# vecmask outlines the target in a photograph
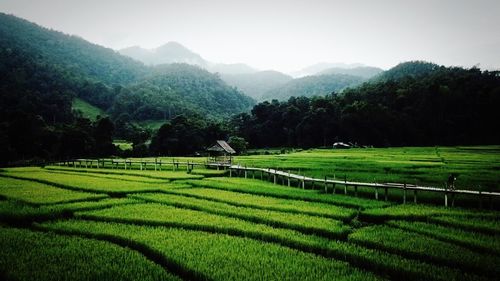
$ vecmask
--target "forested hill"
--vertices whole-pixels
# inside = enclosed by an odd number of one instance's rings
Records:
[[[79,37],[67,35],[63,33],[47,29],[17,17],[0,13],[0,46],[3,48],[23,52],[23,55],[30,55],[48,64],[56,66],[62,70],[70,72],[75,75],[80,75],[84,77],[98,80],[110,84],[119,84],[128,83],[142,77],[147,71],[146,67],[141,63],[119,54],[111,49],[105,48],[91,43]]]
[[[180,114],[200,114],[206,116],[227,116],[249,110],[254,103],[252,99],[243,95],[234,88],[228,86],[215,74],[210,73],[196,66],[185,64],[170,64],[168,65],[161,65],[153,68],[148,76],[134,84],[120,91],[115,98],[113,103],[109,109],[110,114],[117,117],[126,115],[129,120],[148,120],[169,119]]]
[[[273,101],[261,103],[255,106],[250,114],[241,114],[233,118],[234,127],[239,128],[239,134],[248,140],[252,146],[299,146],[304,147],[329,146],[336,141],[352,142],[365,145],[388,146],[491,144],[500,144],[500,72],[483,72],[476,68],[468,69],[440,66],[429,63],[416,61],[400,64],[377,78],[358,87],[346,89],[342,94],[308,98],[304,97],[292,98],[284,102]]]
[[[310,97],[319,95],[320,96],[341,91],[349,87],[353,87],[358,85],[365,81],[362,77],[342,74],[332,74],[326,75],[320,75],[308,76],[291,80],[288,82],[263,94],[261,100],[270,100],[274,99],[281,100],[286,100],[291,97],[297,97],[301,96]]]
[[[154,109],[148,118],[156,116],[158,111],[167,111],[165,104],[172,99],[168,107],[176,107],[176,114],[196,112],[216,117],[225,116],[248,109],[254,103],[250,99],[223,82],[219,77],[197,68],[179,65],[163,67],[148,67],[139,62],[121,55],[114,51],[88,42],[80,38],[44,28],[17,17],[0,13],[0,46],[3,55],[0,62],[4,67],[3,78],[18,76],[9,82],[12,88],[24,88],[25,92],[16,94],[19,98],[28,92],[43,92],[47,84],[56,83],[50,79],[39,80],[37,76],[51,76],[58,77],[60,95],[67,95],[70,99],[76,96],[105,111],[110,111],[115,118],[122,113],[130,114],[131,111],[118,112],[116,103],[123,102],[118,99],[122,93],[132,94],[137,101],[135,110],[144,111],[148,109]],[[153,99],[148,90],[142,89],[141,84],[149,89],[152,84],[157,88]],[[160,84],[149,81],[154,76],[157,81],[161,76],[165,76]],[[147,117],[143,114],[131,114],[133,119],[136,115],[140,120]],[[13,57],[19,57],[24,63],[17,65]],[[29,78],[17,79],[21,76],[26,77],[29,72]],[[26,79],[31,79],[29,84]],[[166,96],[162,97],[163,92]]]
[[[176,115],[202,115],[208,118],[218,119],[249,109],[255,101],[226,84],[217,76],[195,67],[177,64],[163,67],[149,67],[106,48],[88,42],[80,38],[44,28],[17,17],[0,13],[0,148],[1,162],[19,159],[80,156],[111,153],[108,148],[98,149],[98,136],[92,136],[98,124],[80,118],[72,112],[72,101],[77,97],[105,111],[112,119],[103,121],[103,126],[108,127],[110,121],[115,123],[115,132],[121,132],[114,137],[135,136],[140,130],[134,124],[138,121],[149,119],[165,120]]]

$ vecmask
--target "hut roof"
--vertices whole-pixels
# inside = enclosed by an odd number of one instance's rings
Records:
[[[231,154],[235,154],[236,152],[227,142],[222,140],[218,140],[215,144],[207,149],[207,151],[221,152],[225,152]]]

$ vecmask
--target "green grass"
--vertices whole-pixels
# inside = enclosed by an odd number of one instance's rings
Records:
[[[482,275],[483,274],[492,277],[500,275],[500,267],[497,266],[500,264],[500,257],[488,254],[472,251],[463,247],[428,237],[420,234],[408,232],[401,229],[381,225],[379,226],[365,227],[354,232],[349,235],[349,241],[362,245],[398,254],[412,258],[415,258],[447,266],[465,269]]]
[[[169,232],[180,233],[182,237],[189,239],[188,233],[198,233],[206,238],[210,238],[209,234],[201,232],[195,232],[170,228],[138,226],[113,223],[84,221],[85,220],[73,220],[69,221],[49,222],[36,226],[42,229],[74,234],[120,242],[172,258],[174,263],[178,252],[183,258],[176,265],[186,269],[185,263],[191,263],[189,249],[196,248],[199,256],[194,259],[210,259],[213,252],[232,250],[229,247],[225,248],[221,245],[216,248],[212,246],[208,251],[194,243],[198,239],[192,239],[187,252],[183,252],[184,240],[177,244],[177,239],[167,236]],[[327,240],[312,236],[308,236],[308,240],[304,241],[306,247],[315,248],[325,255],[348,261],[358,267],[377,272],[384,276],[389,276],[394,280],[440,280],[444,281],[455,280],[485,280],[473,274],[466,274],[456,269],[441,267],[415,260],[405,258],[401,256],[362,247],[354,244],[339,242],[328,242]],[[251,260],[266,253],[261,252],[248,257]],[[244,256],[246,252],[239,250],[239,254]],[[257,265],[253,270],[262,271]],[[236,269],[229,269],[231,274]],[[171,240],[173,245],[168,245]],[[200,268],[199,264],[194,268]],[[215,280],[226,280],[223,278]]]
[[[263,224],[258,224],[245,221],[240,219],[217,215],[194,210],[185,209],[153,203],[139,204],[117,206],[106,209],[76,213],[76,216],[85,219],[89,219],[116,222],[136,223],[136,224],[165,226],[224,233],[258,238],[267,241],[276,241],[290,245],[307,241],[307,236],[296,231],[287,229],[276,228]],[[346,230],[341,224],[334,222],[329,225],[330,232],[338,236],[343,235]]]
[[[128,142],[123,140],[113,140],[113,144],[119,148],[117,149],[123,150],[121,151],[133,150],[133,144],[132,142]]]
[[[490,217],[486,217],[482,218],[468,216],[464,214],[460,216],[434,216],[427,219],[431,222],[439,224],[456,228],[474,231],[486,233],[491,234],[500,234],[500,219],[498,215]]]
[[[318,191],[309,190],[305,190],[297,188],[292,188],[273,184],[254,179],[230,178],[208,178],[199,181],[192,180],[186,181],[192,185],[202,187],[225,190],[274,197],[287,199],[291,199],[330,204],[354,208],[372,208],[386,206],[389,204],[385,202],[334,194],[323,194]]]
[[[28,173],[24,172],[18,172],[14,170],[9,170],[2,174],[12,177],[20,178],[57,186],[63,188],[81,191],[87,191],[99,193],[113,194],[117,195],[122,194],[138,192],[157,192],[164,189],[175,188],[176,184],[166,183],[144,183],[125,181],[113,179],[102,178],[87,176],[85,174],[79,175],[60,173],[55,173],[41,169],[34,171]]]
[[[386,220],[402,219],[407,220],[426,220],[433,217],[440,216],[463,216],[476,219],[479,218],[489,218],[491,219],[500,218],[500,212],[494,211],[483,211],[471,210],[456,208],[449,208],[420,204],[403,204],[399,205],[396,205],[385,208],[363,210],[360,215],[362,219],[374,222],[380,222]]]
[[[429,223],[419,222],[395,221],[390,221],[386,223],[393,227],[400,228],[404,230],[421,234],[443,241],[452,243],[473,249],[477,251],[482,251],[498,255],[500,255],[500,235],[487,235],[475,232],[466,231],[459,229],[452,229],[448,227],[433,224]]]
[[[96,120],[98,115],[99,116],[104,117],[108,115],[104,112],[104,111],[97,107],[92,105],[85,101],[79,98],[75,98],[73,101],[72,105],[72,109],[80,111],[84,117],[88,118],[92,120]]]
[[[173,280],[182,280],[166,271],[160,266],[149,260],[139,253],[106,242],[76,237],[63,236],[50,233],[33,232],[28,230],[0,227],[0,275],[3,280]]]
[[[325,194],[320,190],[289,188],[258,180],[220,177],[224,171],[196,169],[192,171],[200,175],[188,174],[183,168],[178,171],[148,171],[115,169],[86,169],[51,166],[47,168],[4,168],[0,173],[0,227],[21,227],[31,234],[53,232],[56,237],[72,238],[68,235],[110,242],[119,248],[143,256],[185,280],[322,280],[350,280],[384,278],[395,280],[495,280],[500,272],[499,263],[500,212],[428,205],[398,204],[336,194]],[[469,147],[433,150],[441,166],[450,163],[478,163],[477,159],[469,158],[470,153],[494,153],[494,147]],[[401,155],[392,154],[394,161],[424,163],[430,167],[433,161],[424,157],[427,148],[408,150],[408,160],[400,159]],[[305,153],[323,154],[324,163],[313,157],[310,171],[314,170],[313,164],[325,168],[337,152],[313,150]],[[0,265],[0,279],[14,279],[22,273],[23,268],[9,270],[9,277]],[[352,161],[364,160],[354,149],[337,153],[353,153]],[[73,194],[97,194],[102,197],[72,198]],[[86,271],[99,280],[98,270],[87,266]],[[114,257],[104,249],[96,248],[91,251]],[[112,262],[100,260],[102,267],[113,266]],[[34,251],[38,260],[44,250]],[[464,151],[463,156],[455,153],[459,149]],[[58,250],[48,250],[52,256]],[[295,152],[284,156],[296,157]],[[311,163],[296,162],[302,166]]]
[[[61,189],[48,185],[36,182],[15,179],[3,177],[0,177],[0,196],[3,196],[7,198],[34,204],[48,204],[79,201],[101,199],[107,197],[106,195],[81,192]]]
[[[132,195],[131,198],[166,204],[178,207],[201,211],[212,214],[237,218],[252,222],[265,224],[276,227],[292,229],[306,233],[314,234],[334,238],[345,238],[351,227],[346,226],[341,222],[336,220],[302,214],[297,214],[242,207],[206,200],[174,195],[164,194],[144,194],[142,195]]]
[[[464,189],[500,190],[500,146],[485,146],[481,147],[418,147],[359,149],[340,150],[330,149],[315,149],[286,154],[272,155],[238,156],[234,162],[254,167],[271,168],[294,172],[319,178],[325,177],[343,179],[345,175],[348,180],[371,182],[396,182],[436,186],[442,187],[450,173],[455,173],[459,175],[456,184],[457,188]]]
[[[72,172],[87,173],[109,175],[131,176],[145,178],[149,178],[163,180],[175,180],[196,179],[200,179],[204,176],[197,174],[187,174],[184,170],[178,171],[172,171],[163,169],[162,171],[146,170],[135,170],[113,169],[109,168],[104,169],[86,168],[75,168],[55,166],[49,166],[44,169],[51,171],[59,171]],[[15,171],[17,172],[19,168],[14,169],[8,169],[5,171]]]
[[[67,203],[49,205],[45,205],[40,207],[29,205],[16,201],[0,201],[0,222],[5,222],[17,225],[28,225],[33,221],[39,221],[71,216],[73,212],[106,208],[124,204],[131,204],[138,203],[138,201],[130,198],[122,198],[118,199],[114,198],[110,198],[97,201],[91,201]]]
[[[102,173],[98,173],[91,171],[63,171],[59,170],[55,171],[55,170],[46,169],[46,171],[52,173],[57,176],[59,174],[75,175],[82,176],[86,176],[94,178],[113,179],[113,180],[124,181],[144,183],[152,183],[159,184],[168,183],[169,181],[168,179],[164,179],[164,180],[153,178],[141,176],[130,175],[124,174],[124,175],[108,173],[106,174]]]
[[[355,269],[346,263],[324,258],[285,247],[270,243],[264,243],[248,238],[235,237],[222,234],[212,234],[204,232],[160,227],[142,227],[112,223],[101,223],[81,221],[66,221],[43,224],[43,228],[79,233],[85,233],[96,237],[119,238],[128,240],[145,245],[150,249],[164,256],[179,267],[190,272],[199,279],[220,280],[375,280],[379,279],[373,274]]]
[[[326,217],[343,220],[348,220],[355,216],[357,211],[353,209],[323,203],[277,198],[259,195],[250,194],[207,188],[187,188],[185,189],[178,189],[169,191],[170,193],[219,202],[235,206],[256,208],[257,209],[269,210],[309,215]]]

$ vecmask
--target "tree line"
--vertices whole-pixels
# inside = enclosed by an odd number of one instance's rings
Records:
[[[448,68],[425,62],[410,62],[401,65],[358,87],[348,89],[339,94],[334,93],[320,97],[293,97],[283,103],[275,100],[258,104],[248,113],[242,113],[233,117],[231,121],[236,134],[246,139],[252,147],[276,147],[280,146],[305,147],[331,146],[335,141],[341,141],[382,147],[391,146],[467,145],[472,144],[500,144],[500,72],[483,72],[478,69]]]

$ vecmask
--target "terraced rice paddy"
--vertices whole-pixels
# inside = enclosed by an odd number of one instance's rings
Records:
[[[147,171],[51,167],[3,169],[0,173],[0,280],[283,280],[498,280],[500,259],[500,211],[447,208],[428,205],[400,204],[276,185],[261,180],[222,177],[222,173],[201,170],[199,174],[189,174],[184,171]]]

